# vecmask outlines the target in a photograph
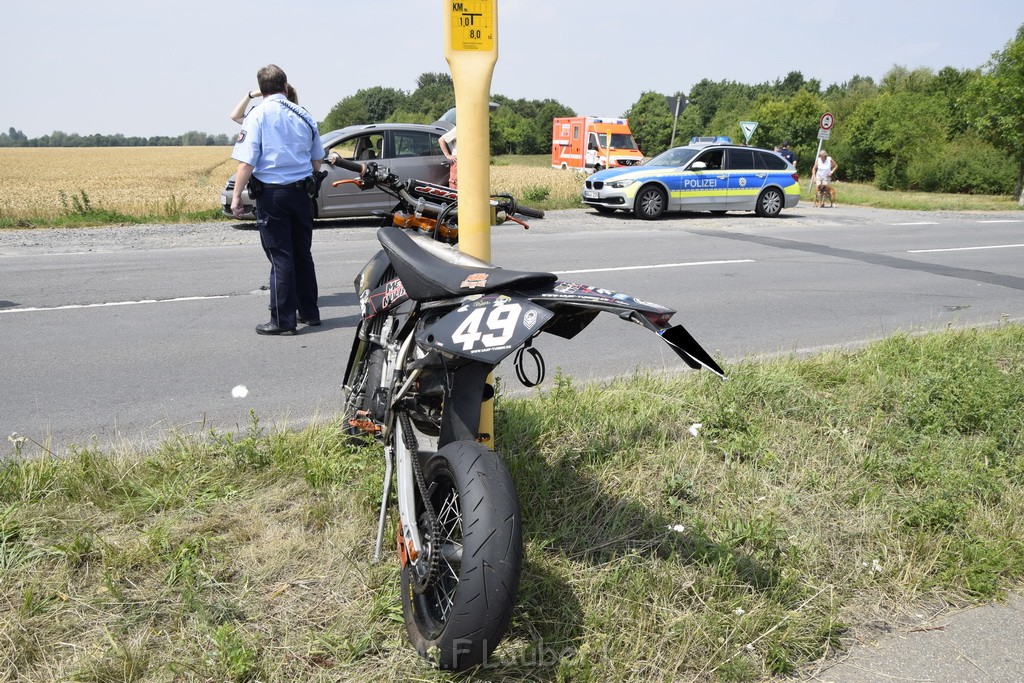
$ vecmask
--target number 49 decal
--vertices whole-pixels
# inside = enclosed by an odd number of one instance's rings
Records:
[[[498,297],[478,300],[450,312],[434,323],[418,333],[417,340],[422,346],[437,348],[449,353],[496,364],[520,345],[540,331],[554,314],[524,298],[515,298],[502,295]]]
[[[462,350],[470,352],[478,342],[485,348],[494,348],[507,344],[514,334],[521,315],[522,307],[519,303],[503,303],[487,308],[474,308],[451,335],[452,341],[462,345]],[[481,330],[481,324],[487,333]]]

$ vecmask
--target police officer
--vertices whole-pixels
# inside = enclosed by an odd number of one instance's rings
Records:
[[[780,155],[788,161],[795,166],[796,164],[796,155],[790,150],[790,141],[784,141],[779,152]]]
[[[270,276],[271,320],[255,328],[260,335],[294,335],[299,322],[313,326],[321,324],[317,302],[318,292],[311,247],[313,221],[311,191],[315,187],[314,174],[319,172],[323,156],[323,147],[316,123],[306,110],[287,101],[287,76],[277,65],[267,65],[257,72],[257,81],[264,100],[246,116],[231,157],[239,162],[231,206],[235,218],[243,217],[241,192],[248,184],[256,197],[256,216],[262,245],[271,265]]]

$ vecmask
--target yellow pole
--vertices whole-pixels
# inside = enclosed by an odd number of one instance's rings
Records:
[[[489,198],[489,124],[488,117],[491,80],[498,53],[497,0],[445,0],[446,11],[445,32],[445,56],[451,69],[456,99],[456,108],[459,210],[459,247],[462,252],[490,261],[490,231],[491,220]],[[489,436],[482,442],[493,447],[493,401],[486,401],[482,406],[479,433]]]

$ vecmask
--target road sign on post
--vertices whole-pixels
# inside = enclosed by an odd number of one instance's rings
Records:
[[[820,129],[827,131],[831,129],[834,123],[834,116],[830,113],[826,113],[821,116],[820,122]]]
[[[666,96],[666,103],[673,114],[673,127],[670,144],[670,147],[674,147],[674,141],[676,133],[678,118],[680,114],[688,105],[688,100],[686,96],[682,95]]]
[[[457,129],[459,250],[487,261],[491,258],[490,252],[489,125],[488,118],[491,80],[498,53],[497,0],[444,0],[446,9],[445,34],[445,57],[450,67],[455,91],[457,118]],[[487,436],[481,441],[493,448],[493,401],[484,401],[481,411],[479,433]]]
[[[744,135],[746,143],[749,143],[751,136],[758,126],[758,122],[742,121],[739,124]]]

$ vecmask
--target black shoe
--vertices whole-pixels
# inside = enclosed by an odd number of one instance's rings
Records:
[[[321,326],[321,321],[319,318],[315,319],[308,319],[301,316],[297,316],[297,322],[309,326]]]
[[[256,332],[261,335],[296,335],[296,330],[294,327],[290,328],[284,328],[279,326],[273,322],[269,322],[255,326]]]

